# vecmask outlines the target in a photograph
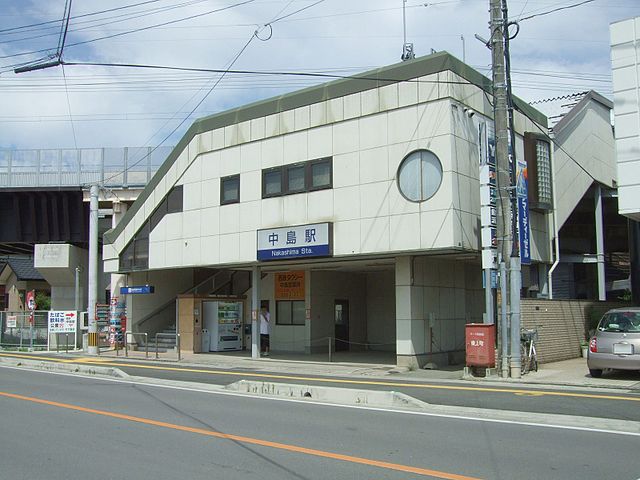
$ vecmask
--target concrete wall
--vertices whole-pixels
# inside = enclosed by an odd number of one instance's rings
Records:
[[[595,179],[600,183],[612,188],[617,180],[615,147],[613,133],[610,108],[595,100],[589,100],[580,109],[579,105],[565,118],[569,121],[559,123],[556,130],[554,154],[554,177],[557,200],[557,213],[558,229],[564,224]],[[577,169],[576,162],[582,167]]]
[[[389,271],[373,272],[365,273],[366,281],[366,299],[367,341],[371,350],[378,350],[395,352],[396,346],[396,330],[395,275],[393,270]]]
[[[349,304],[349,343],[349,350],[362,350],[367,342],[367,307],[366,303],[367,295],[365,275],[358,273],[314,271],[311,276],[311,337],[314,350],[327,351],[327,337],[335,337],[335,317],[334,304],[335,300],[347,300]]]
[[[640,222],[640,65],[640,16],[612,24],[610,28],[611,39],[612,72],[614,96],[615,129],[618,175],[618,196],[619,213]]]
[[[481,322],[484,309],[484,292],[482,288],[481,267],[477,264],[454,259],[425,257],[398,257],[396,268],[397,364],[417,368],[429,362],[443,365],[459,363],[464,360],[464,332],[466,323]]]
[[[444,249],[477,249],[479,245],[478,217],[479,209],[477,122],[491,118],[492,110],[481,91],[472,85],[439,84],[444,79],[448,82],[466,82],[448,71],[423,77],[416,82],[393,84],[201,133],[193,139],[113,243],[105,246],[105,258],[109,272],[117,270],[117,257],[173,185],[184,185],[184,211],[166,215],[150,234],[150,269],[195,265],[230,265],[256,261],[256,229],[317,222],[334,222],[334,256]],[[261,199],[261,169],[324,157],[333,156],[333,189]],[[442,182],[435,196],[422,203],[410,202],[401,195],[396,180],[398,167],[407,154],[418,148],[429,149],[439,157],[443,170]],[[240,173],[240,203],[220,206],[220,177]],[[516,113],[518,132],[536,129],[530,121]],[[472,119],[464,112],[467,104],[477,113]]]
[[[595,322],[609,309],[628,306],[628,304],[617,302],[600,302],[592,300],[559,300],[521,299],[521,319],[523,328],[537,328],[539,337],[536,349],[539,361],[545,363],[581,357],[580,343],[588,338],[589,324]]]
[[[156,311],[162,306],[175,299],[178,294],[183,293],[193,286],[193,270],[188,268],[177,270],[157,272],[158,271],[132,273],[128,275],[128,285],[151,285],[155,287],[155,293],[146,295],[128,295],[126,299],[128,324],[127,329],[136,332],[145,332],[153,334],[175,323],[176,311],[169,309],[163,314],[154,319],[149,319],[140,325],[140,321],[150,314]]]

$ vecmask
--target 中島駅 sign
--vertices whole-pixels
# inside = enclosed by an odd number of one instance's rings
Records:
[[[327,223],[314,224],[258,230],[257,235],[257,260],[275,260],[310,257],[320,257],[332,255],[332,223]]]

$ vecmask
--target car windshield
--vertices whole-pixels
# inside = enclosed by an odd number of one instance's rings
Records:
[[[640,333],[640,312],[615,312],[606,314],[602,319],[598,328],[600,331],[613,332],[636,332]]]

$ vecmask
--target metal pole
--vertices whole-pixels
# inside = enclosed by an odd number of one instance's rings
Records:
[[[463,63],[466,63],[466,49],[465,40],[463,35],[460,36],[462,43],[462,57]]]
[[[97,320],[95,314],[95,307],[97,302],[98,286],[98,231],[99,185],[93,184],[90,190],[90,208],[89,231],[89,254],[88,277],[88,304],[87,308],[88,316],[88,354],[99,354],[99,345],[97,324]]]
[[[180,334],[178,333],[176,337],[177,354],[178,360],[179,362],[181,359],[181,355],[180,338]]]
[[[595,191],[595,218],[596,240],[597,269],[598,285],[598,299],[602,301],[606,300],[605,270],[604,255],[603,215],[602,204],[602,189],[600,184],[596,184]]]
[[[259,301],[260,297],[260,284],[261,278],[260,271],[260,267],[256,265],[252,267],[252,313],[251,317],[252,321],[252,358],[255,359],[260,358],[260,348],[259,341],[260,337],[259,324],[258,324],[260,312],[260,305]]]
[[[80,266],[76,266],[75,269],[75,309],[78,313],[81,309],[80,302],[80,276],[81,270],[82,270]]]
[[[329,352],[328,359],[329,363],[333,362],[332,361],[332,339],[333,341],[332,337],[328,337],[328,354]]]

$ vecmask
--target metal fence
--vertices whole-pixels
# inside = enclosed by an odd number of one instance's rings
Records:
[[[47,349],[48,341],[48,311],[35,311],[33,324],[30,321],[30,316],[29,312],[5,312],[0,312],[0,346],[5,348],[30,349]]]
[[[134,187],[146,185],[174,148],[170,146],[161,146],[154,150],[150,147],[136,147],[75,149],[0,150],[0,187],[36,187],[59,186],[80,186],[97,182],[112,187]]]

